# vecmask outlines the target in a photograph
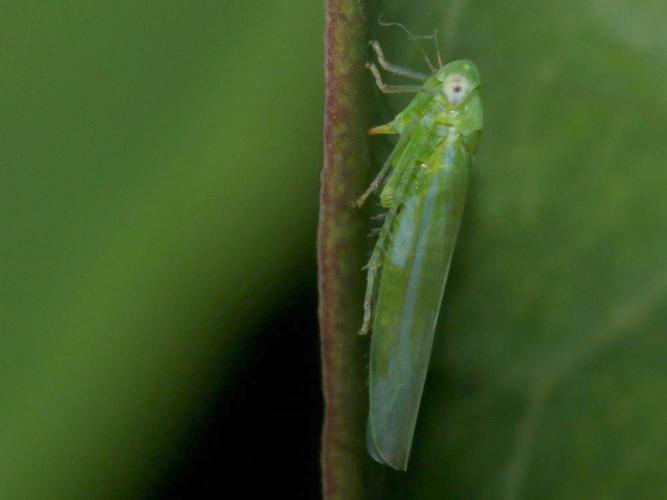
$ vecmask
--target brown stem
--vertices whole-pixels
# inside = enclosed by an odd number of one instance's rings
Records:
[[[321,189],[318,243],[319,275],[319,310],[325,410],[321,458],[324,500],[351,500],[363,498],[362,471],[366,457],[364,436],[366,407],[365,341],[357,335],[361,321],[365,232],[362,214],[354,205],[354,200],[363,192],[369,168],[366,133],[367,120],[365,71],[366,38],[360,0],[328,0],[326,6],[324,149],[324,164],[321,176]]]

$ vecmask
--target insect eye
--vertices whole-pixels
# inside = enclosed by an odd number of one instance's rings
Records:
[[[451,104],[456,105],[460,104],[471,90],[472,86],[468,79],[462,75],[457,73],[453,73],[444,78],[443,85],[443,90],[447,99]]]

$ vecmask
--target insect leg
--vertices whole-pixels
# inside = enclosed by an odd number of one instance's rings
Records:
[[[416,85],[388,85],[384,83],[378,69],[377,68],[374,63],[366,63],[366,67],[370,70],[374,77],[376,84],[380,90],[384,93],[392,94],[403,93],[418,93],[423,90],[422,86]]]
[[[393,64],[387,61],[381,48],[379,42],[373,40],[369,42],[370,46],[374,49],[378,62],[382,68],[389,72],[402,76],[418,80],[424,81],[429,77],[426,74],[399,66]]]
[[[357,199],[356,204],[359,209],[365,202],[368,197],[379,188],[384,179],[388,173],[397,155],[403,151],[404,146],[408,139],[408,135],[403,135],[385,162],[380,171],[364,193]],[[380,127],[389,127],[390,123],[382,126]]]
[[[368,333],[372,317],[373,300],[375,293],[375,279],[381,267],[382,260],[387,247],[391,239],[391,233],[400,205],[396,205],[391,208],[387,214],[378,239],[368,263],[364,268],[368,270],[367,277],[367,285],[364,300],[364,306],[363,322],[359,334],[364,335]],[[413,171],[407,171],[402,175],[401,180],[397,188],[399,199],[403,198],[413,177]]]
[[[355,203],[358,208],[361,208],[369,196],[378,189],[381,183],[387,175],[389,168],[388,169],[389,163],[386,163],[376,177],[371,183],[365,192],[358,199]]]
[[[366,335],[370,329],[372,302],[375,287],[374,282],[378,268],[369,268],[367,275],[367,284],[363,306],[364,310],[362,327],[359,332],[359,335]]]
[[[377,242],[368,263],[364,268],[368,270],[367,277],[367,283],[363,306],[364,310],[362,327],[359,332],[360,336],[368,333],[370,326],[372,316],[373,300],[375,292],[375,279],[380,268],[385,247],[388,243],[390,232],[390,227],[393,223],[393,215],[394,209],[387,216],[382,228]]]

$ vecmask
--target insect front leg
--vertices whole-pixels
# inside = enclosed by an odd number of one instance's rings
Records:
[[[399,66],[391,63],[387,61],[381,48],[380,43],[375,40],[368,42],[375,52],[379,65],[387,71],[397,75],[422,81],[425,81],[428,77],[428,75],[423,73]]]
[[[417,93],[423,90],[421,85],[388,85],[383,82],[381,75],[375,64],[370,62],[365,65],[371,72],[379,89],[384,93],[390,94],[409,93]]]

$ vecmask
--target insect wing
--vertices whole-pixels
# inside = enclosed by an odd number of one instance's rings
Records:
[[[397,469],[406,470],[433,342],[434,332],[463,210],[468,181],[469,156],[459,140],[450,140],[435,151],[397,215],[390,245],[383,260],[371,340],[369,388],[370,395],[367,443],[369,451],[375,460]]]

